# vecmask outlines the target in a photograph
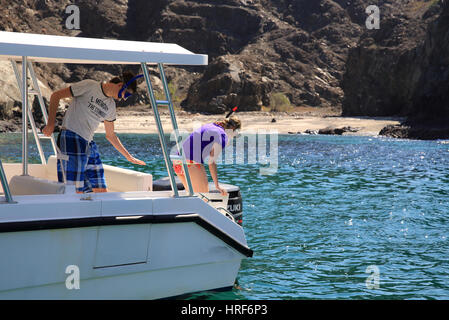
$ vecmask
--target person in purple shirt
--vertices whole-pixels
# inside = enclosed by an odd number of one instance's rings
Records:
[[[182,146],[184,154],[185,155],[193,189],[193,192],[209,192],[208,180],[204,164],[208,159],[209,169],[216,188],[222,195],[226,195],[226,191],[219,186],[216,160],[223,149],[228,143],[230,139],[236,135],[241,127],[241,122],[235,115],[222,120],[206,124],[195,130],[184,142]],[[181,180],[186,190],[188,190],[188,186],[186,180],[181,160],[174,160],[173,165],[174,171]]]

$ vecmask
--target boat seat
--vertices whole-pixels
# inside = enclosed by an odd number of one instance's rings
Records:
[[[9,184],[10,190],[12,195],[27,195],[50,194],[65,194],[65,185],[61,183],[40,178],[31,176],[16,175],[11,178]]]
[[[116,192],[139,191],[152,191],[152,175],[150,174],[104,164],[103,165],[105,178],[109,191]],[[53,155],[48,158],[47,165],[47,178],[57,181],[57,157]]]
[[[152,175],[150,174],[113,166],[104,164],[103,166],[106,182],[108,186],[108,190],[113,192],[142,191],[152,191]]]

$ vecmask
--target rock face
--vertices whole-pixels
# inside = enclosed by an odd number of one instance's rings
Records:
[[[403,115],[426,118],[432,115],[439,117],[449,115],[447,83],[449,79],[448,8],[447,0],[378,0],[381,20],[379,30],[368,30],[364,23],[367,17],[365,10],[373,2],[369,0],[112,0],[80,0],[75,3],[80,9],[80,30],[68,30],[64,24],[68,16],[64,9],[74,1],[66,0],[0,0],[0,30],[77,36],[177,43],[192,52],[209,54],[209,65],[205,67],[166,68],[167,76],[175,103],[192,112],[222,113],[238,104],[240,111],[260,110],[261,106],[270,106],[271,96],[282,94],[295,106],[330,107],[342,108],[343,115],[365,115],[378,116]],[[47,100],[51,91],[85,78],[108,80],[126,68],[139,73],[139,66],[37,64],[36,72],[44,87],[48,87]],[[8,95],[10,71],[5,71],[0,67],[0,118],[9,119],[20,104],[20,97]],[[118,106],[140,103],[149,104],[140,85],[139,93]],[[154,76],[158,75],[155,69],[150,72]]]
[[[449,1],[445,0],[442,6],[442,12],[440,16],[430,24],[423,45],[417,48],[416,60],[417,64],[414,70],[414,75],[418,80],[414,91],[412,108],[409,115],[415,119],[423,118],[431,120],[436,120],[449,119],[449,21]]]
[[[353,128],[349,126],[340,128],[332,127],[328,127],[318,130],[318,134],[333,135],[342,135],[347,132],[356,132],[360,129],[356,128]]]
[[[193,83],[189,90],[187,99],[182,102],[182,106],[189,110],[198,112],[223,113],[235,106],[239,106],[239,111],[253,111],[260,110],[261,105],[269,105],[270,102],[269,95],[274,84],[267,78],[246,70],[244,62],[236,56],[230,55],[221,56],[213,60],[200,80]]]
[[[346,71],[342,83],[342,87],[345,93],[342,109],[344,115],[362,115],[383,116],[415,114],[415,110],[418,104],[417,99],[422,93],[422,84],[426,73],[430,78],[429,71],[434,77],[440,71],[428,70],[430,64],[436,64],[440,66],[440,61],[430,61],[429,59],[436,44],[432,38],[444,36],[444,32],[427,29],[429,25],[433,25],[444,18],[439,16],[440,6],[438,1],[417,2],[403,1],[392,6],[380,6],[381,22],[380,29],[366,30],[361,37],[357,47],[350,50],[346,67]]]
[[[449,139],[449,126],[446,124],[437,124],[433,123],[429,125],[424,124],[420,123],[420,124],[409,125],[405,124],[397,125],[396,126],[392,125],[387,126],[380,131],[379,135],[397,138],[417,139],[424,140]]]
[[[275,93],[283,93],[293,105],[303,105],[321,107],[340,106],[343,96],[340,83],[343,73],[348,47],[355,44],[361,32],[361,27],[357,22],[357,14],[353,15],[344,1],[332,1],[328,0],[314,1],[303,0],[291,1],[226,1],[186,1],[173,1],[166,10],[183,15],[196,13],[196,19],[206,22],[197,24],[202,38],[212,45],[206,50],[210,55],[211,62],[201,78],[192,85],[182,105],[188,110],[221,113],[239,104],[240,110],[251,111],[270,104],[270,96]],[[179,16],[167,13],[164,17],[165,21],[173,20],[184,26],[183,30],[188,30],[188,19],[179,22]],[[180,38],[171,32],[162,32],[170,39],[182,41],[187,48],[192,45],[185,41],[190,37]],[[352,1],[351,10],[358,6],[363,12],[362,5],[363,1]],[[190,31],[198,33],[197,29]]]
[[[428,139],[447,138],[449,129],[449,44],[447,40],[449,36],[449,1],[427,1],[422,3],[403,3],[402,8],[403,15],[392,14],[386,18],[380,30],[367,31],[362,35],[358,46],[349,52],[346,72],[342,84],[345,95],[342,107],[343,115],[372,115],[381,116],[400,115],[409,117],[405,123],[396,127],[386,127],[380,134],[389,136]],[[394,7],[395,11],[402,7]]]
[[[0,1],[0,14],[7,19],[0,20],[0,29],[11,31],[136,40],[174,42],[194,52],[208,54],[210,63],[207,67],[172,70],[168,68],[168,79],[177,90],[178,100],[186,110],[220,113],[238,103],[240,110],[259,110],[262,105],[269,106],[271,93],[283,93],[293,105],[324,106],[340,106],[343,96],[340,83],[343,74],[348,47],[355,45],[362,30],[365,1],[297,0],[198,0],[194,1],[172,0],[105,0],[95,1],[81,0],[76,2],[80,9],[80,30],[66,30],[65,19],[69,16],[64,10],[72,1],[40,0]],[[47,86],[53,90],[87,77],[104,80],[121,71],[124,66],[84,65],[46,65],[37,66],[37,72]],[[143,95],[128,102],[137,103],[143,99]],[[138,66],[132,70],[138,72]]]
[[[343,115],[364,115],[383,116],[400,115],[409,117],[407,122],[394,128],[388,127],[382,130],[381,134],[393,136],[428,139],[435,138],[446,138],[449,126],[449,69],[449,1],[425,1],[421,3],[405,2],[401,5],[390,8],[390,15],[383,20],[380,30],[368,30],[362,35],[358,46],[349,52],[346,72],[342,82],[345,97],[342,106]],[[403,15],[395,14],[393,10],[401,10]]]

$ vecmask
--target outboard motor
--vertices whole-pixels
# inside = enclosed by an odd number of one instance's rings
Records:
[[[242,226],[243,211],[242,204],[242,199],[239,187],[232,185],[224,183],[220,183],[220,186],[228,192],[229,196],[228,200],[227,209],[233,216],[235,221]],[[210,192],[218,192],[215,187],[213,183],[209,183],[209,188]]]
[[[243,219],[243,214],[242,199],[239,187],[232,185],[224,183],[220,183],[220,186],[228,192],[229,196],[227,207],[227,209],[233,216],[235,220],[238,224],[242,225]],[[171,190],[170,182],[168,177],[166,177],[153,181],[153,191],[166,191]],[[175,179],[177,184],[178,190],[184,190],[184,187],[181,181],[177,176]],[[209,183],[209,189],[211,193],[218,192],[215,187],[213,183]]]

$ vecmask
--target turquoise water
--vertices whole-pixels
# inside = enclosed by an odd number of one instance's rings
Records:
[[[279,165],[276,175],[264,176],[259,174],[259,165],[231,164],[219,166],[219,181],[239,185],[243,197],[244,219],[243,224],[249,245],[254,251],[254,257],[243,261],[238,278],[239,287],[227,292],[189,294],[188,299],[438,299],[449,299],[449,145],[441,141],[416,141],[369,137],[280,135],[279,140]],[[132,154],[148,163],[146,168],[130,164],[104,139],[104,135],[97,135],[96,140],[105,163],[153,173],[155,179],[166,176],[158,139],[155,135],[121,134],[120,139]],[[2,160],[20,161],[20,134],[2,134],[0,138],[0,156]],[[378,282],[366,283],[368,277],[373,277],[369,267],[378,269]],[[31,146],[32,162],[38,162],[36,148]]]

